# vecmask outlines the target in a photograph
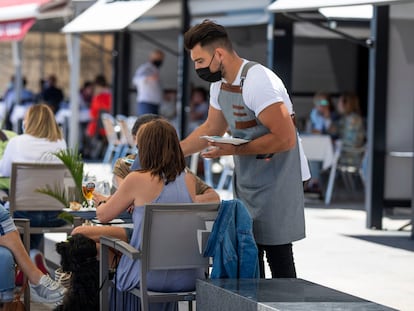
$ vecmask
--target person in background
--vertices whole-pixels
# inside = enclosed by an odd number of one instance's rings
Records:
[[[91,81],[85,81],[79,92],[79,100],[80,98],[79,106],[81,110],[86,109],[87,111],[90,107],[92,100],[94,92],[94,83]]]
[[[50,106],[53,112],[55,113],[59,110],[61,102],[63,101],[64,97],[62,89],[58,88],[57,85],[57,77],[53,74],[48,77],[48,78],[44,86],[43,90],[41,94],[41,100]]]
[[[235,50],[225,28],[209,20],[205,20],[187,31],[184,36],[184,43],[194,62],[196,72],[202,79],[212,83],[210,87],[210,105],[207,120],[180,143],[185,155],[193,154],[209,147],[202,155],[208,158],[215,158],[226,155],[233,155],[235,164],[234,171],[234,193],[247,207],[252,216],[254,236],[259,250],[260,277],[264,277],[264,256],[265,252],[273,278],[279,277],[296,278],[296,272],[293,255],[292,242],[305,238],[304,201],[300,159],[297,134],[291,114],[288,109],[290,99],[286,89],[279,77],[269,69],[259,64],[240,58]],[[229,127],[233,137],[247,139],[246,143],[239,145],[210,142],[199,138],[204,135],[222,136]]]
[[[363,156],[363,152],[357,150],[365,145],[366,133],[364,123],[360,110],[359,99],[355,94],[347,92],[341,95],[338,102],[338,111],[341,117],[337,123],[337,127],[336,129],[338,137],[341,140],[342,150],[339,160],[340,164],[359,166]]]
[[[8,83],[4,92],[1,97],[4,101],[6,97],[7,99],[8,94],[12,91],[14,87],[14,83],[15,77],[13,74],[10,78],[9,83]]]
[[[177,110],[176,112],[177,91],[174,89],[165,89],[163,93],[163,99],[161,104],[159,108],[159,115],[160,115],[172,123],[176,122]]]
[[[83,155],[83,150],[85,145],[87,144],[86,137],[85,132],[86,134],[86,129],[90,120],[90,108],[93,96],[94,90],[94,85],[92,81],[85,81],[83,85],[79,91],[79,121],[80,125],[79,138],[79,150]]]
[[[137,68],[132,81],[137,89],[137,116],[148,113],[158,114],[163,95],[160,78],[160,73],[159,69],[164,61],[164,53],[160,50],[155,50],[150,53],[148,61]]]
[[[16,91],[13,85],[4,100],[5,101],[6,109],[5,125],[6,129],[12,130],[15,132],[20,132],[19,123],[18,121],[23,117],[26,110],[28,106],[32,105],[35,101],[35,96],[33,92],[27,88],[27,81],[25,77],[23,77],[22,82],[22,87],[21,94],[20,103],[16,103],[17,100]]]
[[[36,104],[29,107],[23,121],[24,133],[10,139],[4,152],[3,157],[0,161],[0,174],[3,176],[11,176],[12,162],[47,162],[58,163],[61,161],[52,154],[67,147],[59,127],[55,120],[55,117],[50,107],[45,104]],[[17,218],[29,218],[31,227],[56,227],[66,225],[65,221],[57,218],[59,211],[44,211],[38,212],[16,211],[13,216]],[[31,237],[31,248],[38,248],[43,235],[37,235],[33,234]]]
[[[331,135],[331,125],[338,120],[338,116],[334,108],[331,98],[327,93],[320,92],[315,94],[313,101],[314,107],[311,112],[310,117],[310,123],[311,127],[310,132],[315,134]]]
[[[94,96],[93,96],[90,108],[90,121],[87,127],[86,131],[88,138],[87,148],[86,155],[96,159],[104,149],[106,141],[105,131],[102,124],[100,117],[102,112],[110,113],[112,108],[112,95],[108,86],[106,78],[102,75],[98,75],[95,79],[94,84]]]
[[[31,260],[21,240],[20,235],[7,209],[0,205],[0,245],[9,249],[12,253],[19,267],[28,278],[31,294],[32,301],[44,303],[58,303],[62,301],[67,290],[60,284],[52,280],[49,275],[44,274]]]
[[[188,129],[188,134],[192,132],[196,128],[199,126],[207,119],[209,106],[207,90],[202,87],[197,87],[192,90],[190,101],[190,115]]]
[[[313,99],[314,107],[311,112],[310,117],[310,132],[313,134],[330,135],[332,139],[336,139],[338,137],[334,132],[334,125],[338,119],[338,115],[335,110],[330,95],[323,92],[319,92],[315,94]],[[322,164],[320,162],[312,161],[309,164],[312,177],[307,183],[305,187],[305,192],[316,193],[322,198],[322,190],[320,184],[321,168]]]

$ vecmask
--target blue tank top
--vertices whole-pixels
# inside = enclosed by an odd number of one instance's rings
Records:
[[[178,291],[193,290],[195,286],[195,281],[200,275],[199,271],[192,269],[186,270],[165,270],[150,271],[147,276],[148,288],[155,291]],[[117,271],[117,286],[119,290],[128,290],[139,286],[141,265],[139,260],[132,260],[122,255]],[[176,180],[165,185],[159,196],[150,203],[193,203],[185,182],[185,173],[181,173]],[[141,230],[144,213],[144,206],[135,206],[132,217],[134,226],[130,244],[137,249],[140,249],[141,243]]]

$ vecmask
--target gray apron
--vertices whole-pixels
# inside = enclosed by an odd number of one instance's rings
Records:
[[[301,177],[298,143],[296,141],[296,146],[289,151],[266,155],[260,155],[234,156],[235,165],[233,179],[235,197],[241,199],[248,209],[253,219],[253,227],[255,239],[258,244],[269,245],[281,245],[305,238],[304,206],[303,187]],[[242,94],[242,87],[248,70],[257,63],[249,62],[243,67],[240,86],[236,86],[222,83],[218,98],[218,101],[233,137],[252,140],[270,132],[256,117],[254,112],[245,105]]]

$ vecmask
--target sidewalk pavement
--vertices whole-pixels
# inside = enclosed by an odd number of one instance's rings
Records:
[[[408,222],[409,215],[406,210],[399,214],[403,217],[384,217],[384,230],[370,230],[365,228],[365,214],[363,200],[347,200],[342,196],[328,207],[318,200],[306,199],[305,210],[307,236],[304,240],[294,243],[294,253],[298,277],[304,279],[403,311],[414,311],[414,240],[410,240],[410,231],[396,231]],[[85,170],[94,172],[99,180],[111,180],[111,170],[109,166],[88,163]],[[37,304],[32,306],[32,310],[46,310]],[[223,192],[224,199],[231,199],[229,193]],[[267,267],[266,276],[270,278],[270,271]]]
[[[414,310],[414,240],[410,240],[410,231],[396,231],[406,223],[408,219],[392,219],[388,217],[384,217],[384,230],[370,230],[365,228],[366,213],[363,209],[363,203],[353,202],[349,203],[343,202],[326,207],[322,203],[316,204],[308,204],[305,211],[307,238],[294,244],[294,252],[298,277],[397,309],[407,311]]]

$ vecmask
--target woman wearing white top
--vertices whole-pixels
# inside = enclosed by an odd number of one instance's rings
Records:
[[[10,176],[11,172],[11,167],[13,162],[57,162],[61,161],[52,154],[62,149],[66,149],[66,143],[63,138],[62,133],[56,121],[52,110],[46,104],[37,104],[30,107],[26,113],[23,123],[24,134],[13,137],[8,143],[3,156],[0,162],[0,174],[3,176]],[[29,218],[32,227],[52,227],[61,226],[65,224],[64,220],[56,218],[59,212],[30,212],[16,211],[13,216],[16,218]],[[31,235],[31,248],[37,248],[42,236],[43,235]]]

